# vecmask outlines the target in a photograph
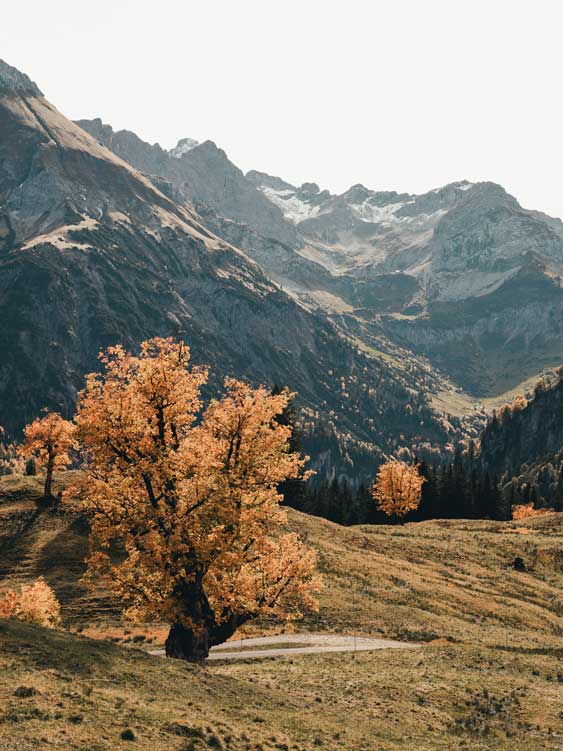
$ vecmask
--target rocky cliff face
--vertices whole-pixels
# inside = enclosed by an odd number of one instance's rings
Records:
[[[192,201],[217,233],[245,250],[277,285],[308,309],[321,312],[348,334],[353,330],[367,348],[399,349],[413,358],[427,358],[432,365],[476,398],[501,393],[547,366],[558,365],[563,359],[563,290],[563,222],[523,208],[500,185],[460,181],[422,195],[373,191],[357,184],[341,195],[333,195],[311,182],[297,187],[277,177],[253,170],[244,176],[213,143],[196,144],[188,139],[169,152],[143,142],[127,130],[118,133],[96,120],[81,123],[100,141],[140,169],[168,182],[161,189],[177,199]]]
[[[194,361],[212,366],[211,392],[227,373],[266,385],[285,384],[297,391],[309,436],[321,425],[332,437],[333,455],[328,462],[332,470],[354,473],[355,455],[375,459],[403,444],[444,443],[455,436],[457,428],[437,418],[412,374],[381,360],[364,354],[320,312],[308,310],[273,284],[245,253],[210,229],[191,204],[184,203],[184,186],[161,177],[150,179],[120,157],[137,151],[148,160],[146,148],[131,136],[119,136],[119,147],[108,130],[96,138],[60,114],[27,79],[0,62],[0,79],[4,88],[0,101],[0,398],[0,423],[15,432],[47,406],[71,414],[85,372],[95,369],[100,348],[119,342],[134,349],[141,340],[156,335],[182,336],[192,348]],[[195,163],[204,182],[209,171],[208,195],[213,197],[223,156],[214,146],[192,146],[179,159],[151,146],[152,169],[159,161],[181,163],[200,150],[189,174],[196,175]],[[210,224],[233,240],[244,241],[264,254],[284,246],[289,256],[294,250],[206,207]],[[276,220],[281,214],[249,183]],[[237,212],[245,206],[240,195]]]
[[[288,267],[296,295],[309,305],[312,300],[326,310],[380,325],[391,341],[429,360],[477,397],[501,392],[546,367],[563,361],[563,331],[561,327],[563,308],[563,222],[540,213],[526,210],[501,187],[493,183],[456,183],[420,196],[376,191],[357,185],[336,197],[310,183],[297,188],[265,174],[251,171],[247,176],[302,234],[303,244],[296,254],[322,267],[330,282],[320,273],[316,295],[304,282],[299,262]]]
[[[282,212],[263,195],[226,156],[225,152],[209,141],[199,144],[192,139],[182,139],[174,149],[166,151],[157,144],[151,145],[138,138],[134,133],[124,130],[116,132],[108,125],[104,125],[100,119],[82,120],[76,123],[100,142],[142,173],[163,178],[171,183],[183,200],[212,209],[222,217],[243,223],[267,237],[294,244],[298,244],[298,234],[292,224],[284,220]]]

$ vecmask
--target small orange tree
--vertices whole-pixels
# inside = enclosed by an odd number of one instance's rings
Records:
[[[38,468],[45,470],[44,498],[52,498],[52,482],[55,469],[67,468],[71,461],[69,452],[77,446],[74,438],[75,428],[72,422],[63,419],[58,413],[49,412],[43,417],[37,419],[24,429],[24,442],[19,448],[19,453],[26,458],[35,457]]]
[[[401,522],[407,513],[418,508],[420,502],[422,485],[425,481],[416,465],[410,465],[404,462],[396,460],[391,460],[380,467],[371,492],[379,509]]]
[[[212,645],[225,641],[242,624],[260,614],[291,619],[316,606],[314,594],[318,587],[314,553],[306,549],[295,534],[284,532],[285,514],[276,488],[281,482],[302,475],[304,461],[287,447],[292,429],[276,420],[290,400],[287,391],[276,395],[227,378],[224,397],[210,402],[200,419],[196,419],[201,408],[200,389],[208,374],[203,368],[191,368],[189,348],[171,339],[154,339],[143,343],[138,357],[117,346],[100,355],[105,373],[89,375],[79,398],[76,419],[79,441],[85,450],[86,466],[84,477],[65,494],[91,517],[91,547],[87,576],[102,575],[128,607],[128,616],[137,619],[158,618],[170,624],[166,655],[202,663]],[[109,548],[115,542],[123,553],[113,559]]]

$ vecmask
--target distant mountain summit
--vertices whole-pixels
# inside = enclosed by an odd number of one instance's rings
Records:
[[[42,93],[36,84],[25,74],[0,59],[0,95],[17,95],[42,96]]]
[[[415,360],[427,359],[435,373],[445,375],[475,399],[500,394],[548,366],[557,366],[563,359],[563,222],[523,207],[497,183],[460,181],[418,195],[391,191],[374,191],[359,183],[337,196],[309,181],[296,187],[282,178],[254,170],[244,174],[211,141],[189,148],[179,159],[124,132],[116,134],[96,120],[80,124],[139,170],[165,180],[170,194],[193,203],[209,227],[250,255],[274,282],[305,307],[329,317],[346,336],[358,339],[369,349],[410,353]]]
[[[191,138],[184,138],[179,140],[176,146],[167,153],[176,158],[181,158],[185,154],[193,149],[199,145],[199,142]]]
[[[354,331],[361,327],[368,341],[375,326],[383,328],[386,338],[430,360],[435,365],[476,396],[502,392],[547,366],[557,365],[563,358],[563,223],[542,213],[523,209],[516,199],[495,183],[459,181],[421,195],[373,191],[358,183],[341,195],[333,195],[313,184],[293,186],[282,179],[251,170],[246,176],[297,229],[302,239],[296,258],[281,270],[277,259],[262,265],[276,279],[291,280],[292,292],[308,305],[320,307]],[[311,288],[311,262],[319,268],[317,288]]]
[[[226,219],[241,222],[264,235],[292,244],[298,243],[298,234],[292,224],[286,221],[280,209],[272,204],[244,175],[228,158],[225,152],[210,140],[200,143],[188,138],[180,140],[177,146],[169,152],[163,149],[157,144],[148,144],[129,131],[114,131],[110,125],[104,125],[100,119],[81,120],[76,123],[100,142],[144,174],[166,180],[177,199],[191,202],[198,208],[210,209]]]

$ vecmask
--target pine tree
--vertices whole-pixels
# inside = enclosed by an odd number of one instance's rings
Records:
[[[301,454],[302,450],[302,433],[297,421],[297,415],[295,407],[295,395],[288,393],[287,389],[283,389],[276,383],[271,391],[272,396],[277,396],[281,394],[288,394],[287,404],[283,410],[276,418],[276,422],[281,425],[290,427],[292,430],[290,438],[288,442],[288,453],[294,453]],[[305,482],[301,477],[289,479],[280,484],[278,490],[283,496],[283,503],[298,510],[302,510],[304,502],[305,486]]]
[[[451,474],[450,506],[449,515],[453,518],[466,518],[468,505],[467,500],[467,491],[465,474],[464,470],[461,446],[458,444],[455,451]]]
[[[512,519],[512,509],[509,497],[509,495],[504,493],[500,487],[496,478],[494,478],[492,483],[491,502],[491,514],[492,518],[498,521],[508,521]]]
[[[422,486],[421,499],[417,513],[418,520],[426,520],[435,518],[435,514],[438,500],[437,496],[436,467],[429,467],[423,460],[419,466],[420,474],[424,477],[426,481]]]

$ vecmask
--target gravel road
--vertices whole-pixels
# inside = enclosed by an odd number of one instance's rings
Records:
[[[211,649],[208,660],[228,660],[255,659],[305,654],[318,654],[340,652],[367,651],[381,649],[414,648],[421,645],[382,638],[333,634],[282,634],[271,636],[259,637],[230,641]],[[150,650],[150,654],[163,656],[164,649]],[[290,647],[276,647],[272,645],[291,644]]]

